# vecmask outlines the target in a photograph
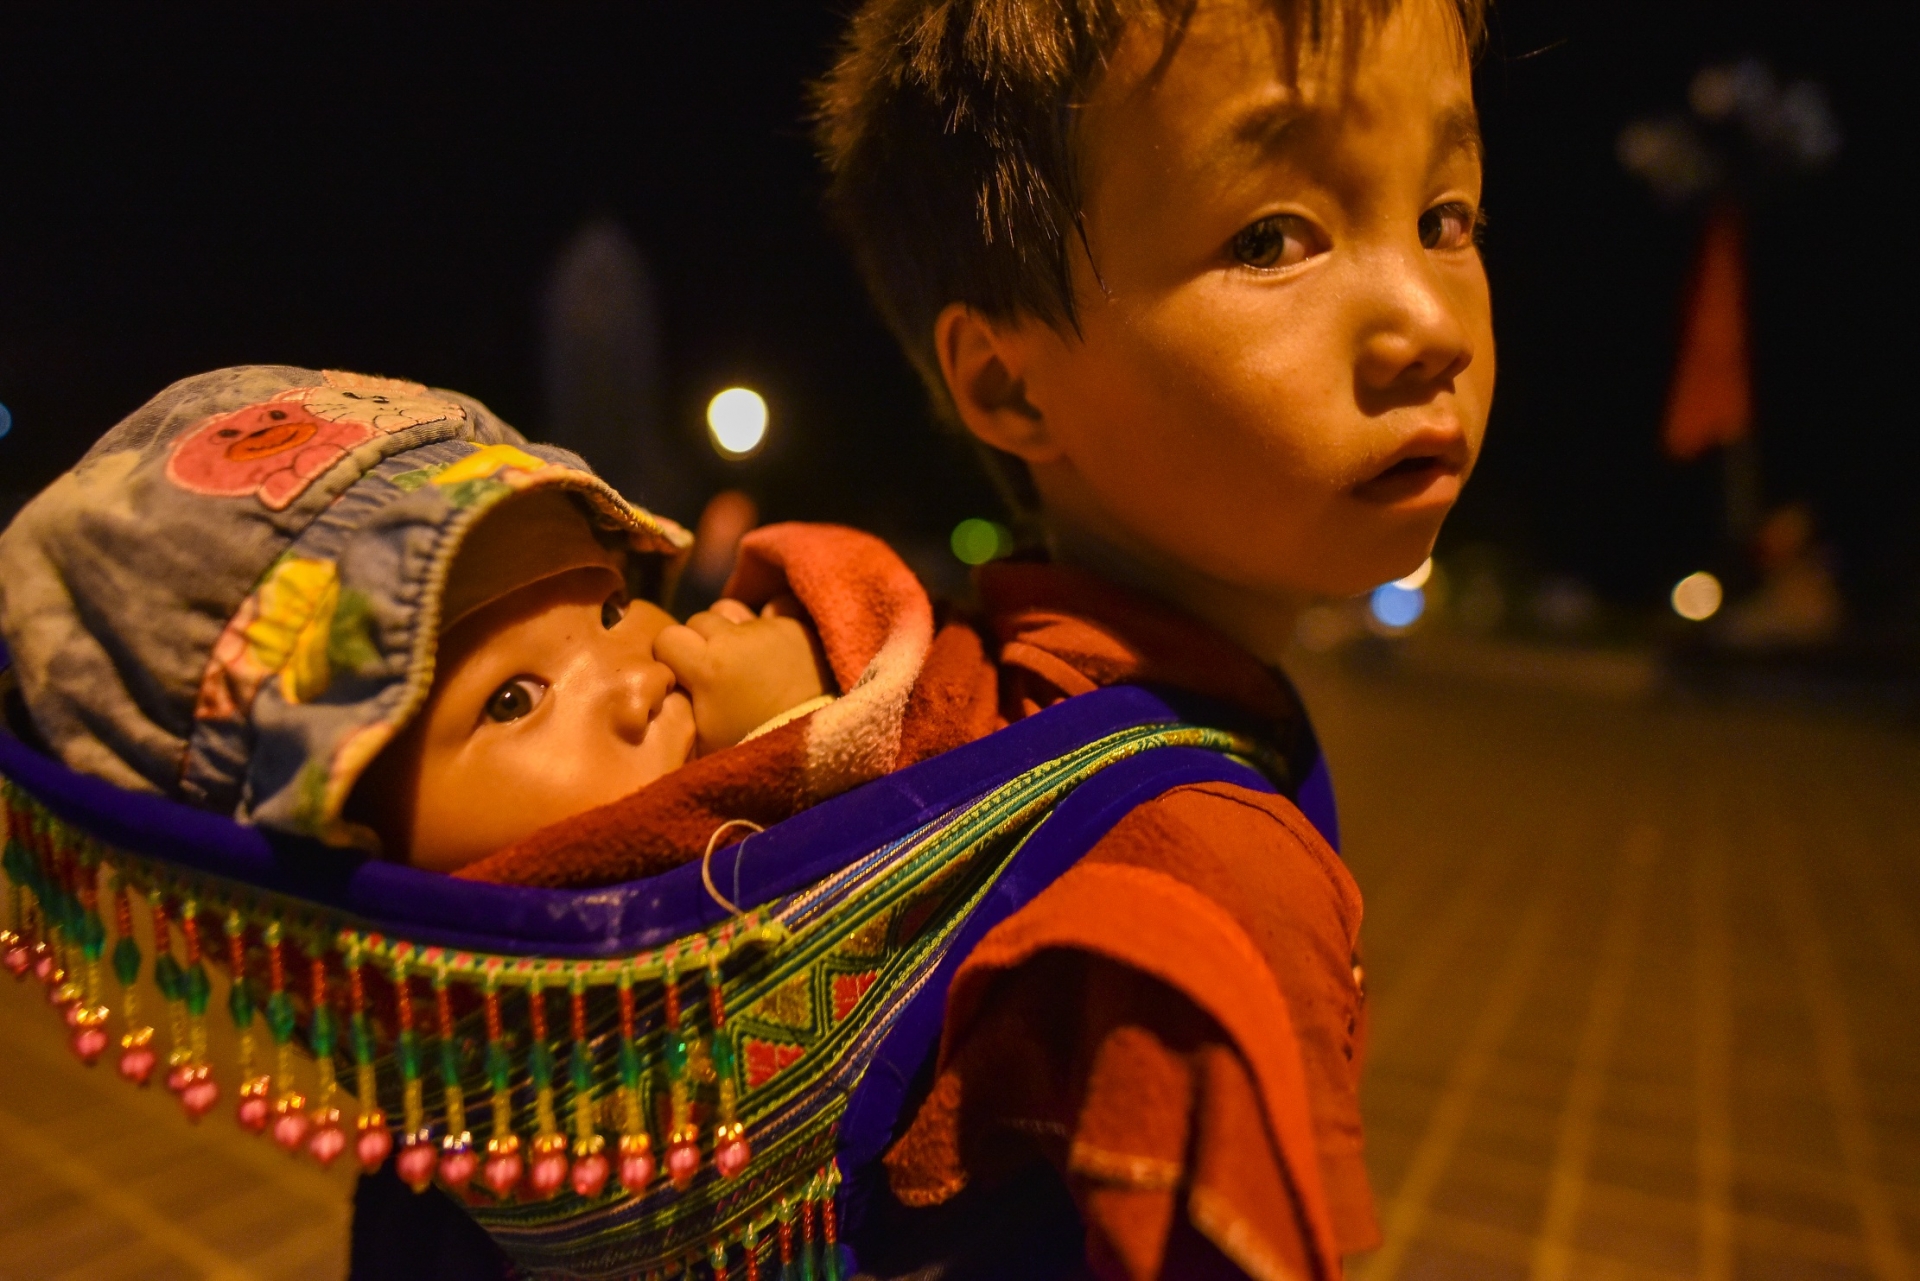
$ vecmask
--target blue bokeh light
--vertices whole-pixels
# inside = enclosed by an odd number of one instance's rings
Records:
[[[1387,583],[1375,589],[1370,598],[1370,610],[1375,619],[1386,627],[1398,629],[1410,626],[1421,617],[1425,608],[1425,595],[1422,589],[1402,587],[1396,583]]]
[[[7,436],[12,426],[12,417],[10,411],[4,403],[0,403],[0,438]]]

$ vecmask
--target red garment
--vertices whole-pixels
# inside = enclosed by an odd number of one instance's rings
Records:
[[[1063,878],[988,935],[963,964],[951,988],[935,1086],[886,1160],[894,1193],[907,1205],[931,1205],[1043,1157],[1062,1173],[1088,1228],[1087,1265],[1102,1279],[1187,1275],[1200,1238],[1255,1278],[1337,1277],[1341,1254],[1373,1246],[1378,1236],[1361,1153],[1358,1089],[1364,1010],[1353,967],[1362,904],[1346,868],[1290,801],[1229,784],[1182,786],[1130,813]],[[897,769],[973,740],[1062,699],[1110,684],[1145,681],[1203,694],[1280,724],[1300,715],[1288,686],[1244,651],[1214,631],[1071,569],[1007,563],[981,571],[982,620],[951,618],[931,630],[923,597],[876,539],[829,527],[777,526],[750,535],[734,587],[754,602],[786,586],[810,609],[842,686],[876,689],[865,705],[848,697],[834,720],[812,716],[693,764],[624,800],[557,825],[462,872],[473,879],[560,886],[596,885],[655,873],[700,856],[713,829],[731,817],[775,823],[874,770]]]
[[[1364,1011],[1354,967],[1362,903],[1345,866],[1288,800],[1213,782],[1176,789],[1128,814],[1067,876],[995,930],[969,955],[951,987],[936,1085],[887,1161],[896,1196],[910,1204],[932,1204],[1041,1154],[1063,1172],[1089,1230],[1088,1263],[1101,1278],[1159,1277],[1178,1216],[1253,1277],[1339,1276],[1341,1254],[1375,1246],[1379,1237],[1362,1157],[1358,1089]],[[999,651],[1000,706],[1010,720],[1096,686],[1138,680],[1176,686],[1278,719],[1294,709],[1289,689],[1249,655],[1215,633],[1069,569],[1006,564],[983,571],[980,586]]]

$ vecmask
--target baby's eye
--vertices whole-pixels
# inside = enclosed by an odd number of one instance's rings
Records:
[[[1482,220],[1476,211],[1466,204],[1457,202],[1440,205],[1421,214],[1418,226],[1422,246],[1431,250],[1457,250],[1478,242],[1482,228]]]
[[[484,713],[489,720],[502,723],[516,721],[530,714],[547,693],[547,684],[535,678],[522,676],[508,681],[492,693],[485,706]]]
[[[628,603],[622,593],[616,592],[604,600],[601,611],[601,619],[604,629],[611,630],[620,622],[626,611]]]
[[[1309,221],[1299,216],[1282,214],[1264,218],[1236,233],[1230,247],[1233,257],[1241,264],[1263,270],[1289,267],[1325,250],[1324,239]]]

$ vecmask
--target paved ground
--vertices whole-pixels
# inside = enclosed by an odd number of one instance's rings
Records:
[[[175,1100],[157,1083],[139,1091],[115,1075],[109,1058],[90,1071],[81,1069],[64,1044],[64,1031],[35,980],[17,984],[0,973],[0,1196],[0,1281],[172,1281],[176,1278],[219,1278],[223,1281],[337,1280],[346,1276],[348,1205],[353,1177],[344,1167],[323,1173],[313,1161],[291,1159],[269,1141],[249,1136],[232,1122],[228,1098],[199,1127],[189,1126]],[[216,1018],[209,1020],[217,1062],[233,1062]],[[157,993],[148,994],[146,1009],[159,1009]]]
[[[1360,1278],[1920,1278],[1920,737],[1798,714],[1698,708],[1422,678],[1397,682],[1309,664],[1299,672],[1327,739],[1348,823],[1347,851],[1368,898],[1367,961],[1374,1010],[1366,1109],[1387,1244],[1357,1270]],[[105,1071],[76,1072],[33,985],[0,984],[0,1278],[342,1277],[347,1183],[242,1135],[220,1114],[191,1132],[164,1091],[134,1092]]]
[[[1309,667],[1300,676],[1323,727],[1349,826],[1348,855],[1367,897],[1366,948],[1374,1011],[1365,1108],[1386,1244],[1356,1270],[1360,1278],[1912,1278],[1920,1269],[1920,736],[1798,714],[1596,699],[1420,680],[1369,681]]]

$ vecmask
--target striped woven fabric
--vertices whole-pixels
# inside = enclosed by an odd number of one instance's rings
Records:
[[[543,1278],[840,1276],[853,1262],[841,1243],[848,1183],[869,1177],[899,1114],[903,1082],[934,1047],[947,974],[986,929],[1026,903],[1143,796],[1201,775],[1259,782],[1251,740],[1173,720],[1168,706],[1138,690],[1086,696],[1072,715],[1043,714],[1013,728],[993,752],[893,776],[732,847],[712,865],[598,892],[520,891],[452,930],[442,904],[413,922],[379,910],[345,878],[308,874],[310,893],[290,893],[281,850],[254,875],[236,853],[215,864],[158,818],[144,827],[128,812],[169,803],[128,794],[113,806],[0,739],[0,795],[12,916],[0,952],[9,970],[44,981],[81,1062],[114,1057],[129,1081],[160,1077],[192,1117],[229,1105],[240,1124],[327,1162],[348,1151],[369,1170],[394,1159],[404,1180],[454,1192],[524,1271]],[[572,935],[512,946],[512,927],[568,909],[584,925]],[[630,897],[673,902],[680,873],[703,878],[702,912],[638,911]],[[237,1062],[211,1062],[206,1022],[220,1005],[237,1030]]]

